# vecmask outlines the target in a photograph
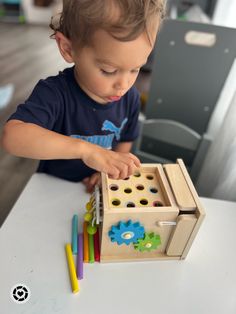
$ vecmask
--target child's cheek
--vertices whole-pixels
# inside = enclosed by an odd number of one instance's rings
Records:
[[[94,86],[96,90],[106,92],[106,90],[108,90],[111,85],[110,81],[103,77],[100,78],[94,82]]]

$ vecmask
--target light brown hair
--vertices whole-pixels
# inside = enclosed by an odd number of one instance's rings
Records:
[[[50,26],[54,31],[53,37],[58,30],[62,33],[76,45],[81,46],[90,45],[93,34],[96,30],[101,29],[106,31],[115,38],[121,41],[129,41],[137,38],[142,32],[146,31],[149,39],[150,40],[149,30],[153,22],[158,22],[159,28],[164,17],[164,0],[63,0],[63,9],[57,22],[52,18]]]

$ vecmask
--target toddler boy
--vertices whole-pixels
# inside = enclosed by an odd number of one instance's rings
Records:
[[[51,23],[56,41],[61,54],[65,61],[75,64],[56,75],[38,82],[28,100],[18,106],[16,112],[12,114],[4,128],[2,142],[4,147],[8,152],[18,156],[40,159],[38,171],[46,173],[75,182],[83,180],[89,192],[99,180],[98,172],[105,172],[113,179],[123,179],[131,175],[140,164],[138,158],[130,153],[132,143],[138,135],[139,94],[133,86],[141,67],[145,64],[154,44],[163,16],[163,0],[64,0],[63,8],[58,25]]]

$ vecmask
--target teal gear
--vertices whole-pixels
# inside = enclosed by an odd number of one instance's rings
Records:
[[[133,222],[130,220],[126,221],[128,222],[121,221],[115,226],[113,225],[108,233],[109,236],[112,242],[117,242],[118,246],[124,243],[128,245],[131,243],[135,243],[139,240],[137,239],[143,238],[144,234],[145,231],[143,226],[141,226],[139,222]]]

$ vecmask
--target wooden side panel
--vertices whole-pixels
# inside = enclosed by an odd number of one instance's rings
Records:
[[[197,208],[195,212],[196,218],[197,216],[197,221],[194,227],[194,229],[185,248],[181,257],[181,259],[184,259],[187,255],[190,248],[196,236],[203,221],[205,217],[205,212],[202,206],[199,198],[195,188],[193,184],[186,168],[182,160],[181,159],[177,159],[177,163],[178,163],[185,178],[192,195],[196,204]]]
[[[170,239],[166,252],[168,256],[181,256],[187,244],[196,223],[197,219],[195,215],[189,214],[184,214],[177,217],[177,224]]]
[[[183,174],[179,165],[177,164],[169,164],[164,166],[165,171],[169,182],[170,184],[177,203],[180,208],[181,211],[194,211],[196,208],[196,204]]]
[[[102,233],[101,254],[100,258],[101,262],[110,260],[114,261],[142,259],[143,260],[151,259],[155,259],[165,254],[167,244],[168,244],[170,235],[172,234],[174,226],[172,225],[159,225],[158,222],[163,221],[171,221],[175,222],[178,215],[178,208],[172,210],[171,212],[169,208],[162,207],[163,208],[159,208],[159,213],[156,209],[156,212],[152,210],[148,212],[147,210],[142,212],[132,212],[132,207],[129,213],[125,212],[109,212],[105,214],[102,226]],[[157,249],[150,252],[142,252],[135,250],[133,244],[128,245],[124,244],[119,245],[115,242],[111,242],[108,234],[112,226],[116,226],[119,221],[127,222],[130,218],[134,222],[138,222],[145,228],[145,232],[149,233],[153,232],[156,234],[160,235],[161,241],[161,245]],[[165,210],[168,208],[169,211]]]

